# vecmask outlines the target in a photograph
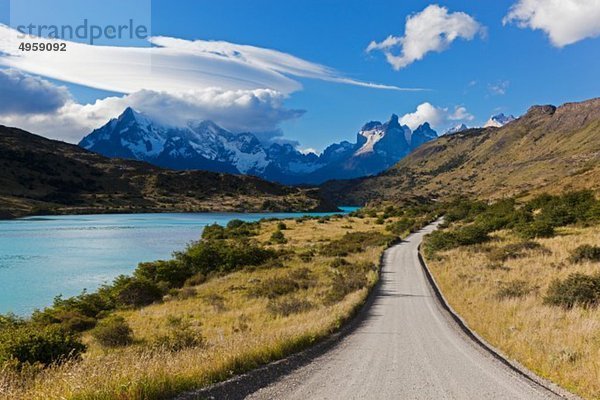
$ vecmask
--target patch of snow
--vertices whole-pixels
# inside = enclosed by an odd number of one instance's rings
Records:
[[[362,154],[371,153],[374,151],[374,147],[376,143],[382,139],[385,135],[384,131],[380,129],[374,129],[372,130],[359,132],[359,134],[368,140],[353,154],[357,156]]]

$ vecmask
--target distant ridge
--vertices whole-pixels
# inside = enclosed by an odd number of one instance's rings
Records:
[[[367,202],[398,199],[409,196],[418,196],[430,198],[442,198],[456,194],[466,194],[486,198],[499,198],[507,196],[526,196],[541,192],[558,192],[568,189],[589,189],[600,193],[600,97],[576,103],[567,103],[559,107],[548,105],[531,107],[525,115],[501,127],[468,129],[451,135],[445,135],[420,147],[387,171],[377,176],[361,179],[328,182],[321,187],[326,197],[341,204],[363,204]]]
[[[253,177],[201,171],[174,171],[162,169],[143,162],[107,158],[72,145],[44,138],[19,129],[0,126],[0,219],[36,214],[140,212],[221,211],[257,212],[262,211],[335,211],[336,207],[320,198],[314,189],[304,189],[292,188]]]

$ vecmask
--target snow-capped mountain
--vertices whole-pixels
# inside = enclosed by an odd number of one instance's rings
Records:
[[[501,127],[512,121],[516,119],[513,115],[510,115],[506,116],[505,114],[501,113],[496,115],[491,116],[489,120],[484,124],[484,127]]]
[[[411,143],[410,141],[411,148],[416,148],[427,142],[428,142],[438,137],[436,131],[431,128],[428,122],[425,123],[416,128],[412,133],[411,138]]]
[[[436,132],[426,122],[412,132],[409,127],[400,125],[397,116],[393,114],[388,122],[373,121],[364,125],[357,135],[356,144],[346,141],[330,145],[319,155],[312,153],[304,154],[290,144],[270,143],[261,142],[253,133],[234,133],[224,129],[211,121],[193,122],[184,127],[165,126],[128,107],[121,115],[83,138],[79,145],[84,148],[107,156],[141,160],[160,166],[173,169],[200,169],[213,171],[254,175],[270,180],[290,184],[308,183],[315,184],[331,179],[351,178],[376,174],[392,166],[416,147],[437,137]]]
[[[461,132],[468,129],[468,127],[463,123],[460,124],[455,126],[447,130],[444,134],[445,135],[453,134]]]

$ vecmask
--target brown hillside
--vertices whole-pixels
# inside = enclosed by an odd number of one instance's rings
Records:
[[[141,212],[190,211],[288,211],[331,210],[335,208],[322,201],[314,189],[299,189],[268,182],[254,177],[223,174],[201,171],[172,171],[158,168],[142,162],[109,159],[76,146],[48,139],[17,129],[0,126],[0,219],[31,214],[64,213]]]

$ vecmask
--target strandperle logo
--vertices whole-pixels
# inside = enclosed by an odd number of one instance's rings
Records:
[[[19,33],[19,38],[24,39],[30,36],[36,36],[42,38],[84,41],[92,45],[96,42],[102,40],[128,40],[138,39],[143,40],[148,38],[150,34],[149,28],[144,24],[136,24],[133,19],[129,19],[126,23],[114,25],[100,25],[91,23],[87,18],[80,24],[55,25],[25,24],[18,25],[16,28]]]

